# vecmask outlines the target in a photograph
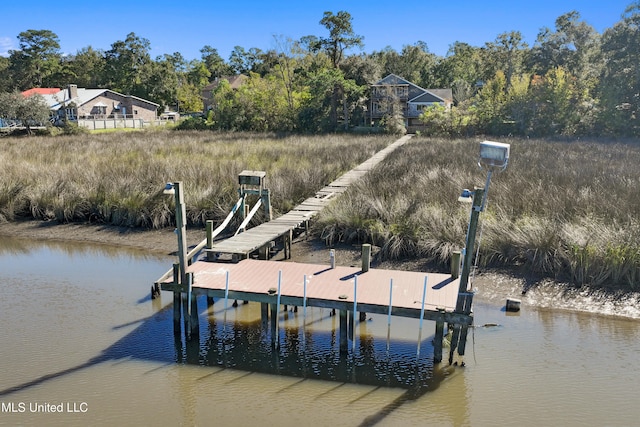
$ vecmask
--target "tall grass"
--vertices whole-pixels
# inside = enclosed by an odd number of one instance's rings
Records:
[[[638,287],[640,283],[640,198],[637,193],[640,186],[640,145],[633,143],[579,142],[510,139],[512,158],[507,171],[493,176],[488,195],[488,209],[482,215],[480,262],[485,265],[519,267],[531,272],[588,285]],[[458,204],[457,198],[463,188],[483,187],[486,174],[477,167],[478,140],[415,139],[396,151],[361,182],[321,214],[318,224],[325,239],[369,241],[381,247],[381,255],[387,258],[420,257],[446,265],[452,250],[463,248],[469,215],[469,205]]]
[[[337,177],[391,142],[393,138],[377,136],[348,137],[338,136],[280,136],[259,134],[225,134],[190,132],[149,131],[145,132],[26,138],[4,138],[0,140],[0,219],[11,220],[31,218],[64,222],[87,221],[135,227],[161,228],[174,222],[173,201],[162,193],[165,182],[184,181],[188,222],[201,225],[208,219],[218,220],[224,217],[237,198],[237,176],[243,169],[267,171],[266,183],[272,194],[272,206],[276,214],[286,211]]]

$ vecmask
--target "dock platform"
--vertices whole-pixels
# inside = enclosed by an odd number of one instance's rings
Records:
[[[277,294],[274,290],[280,285],[280,303],[286,305],[329,308],[339,310],[353,310],[355,295],[358,311],[388,315],[391,301],[391,314],[404,317],[419,318],[421,314],[425,277],[427,282],[423,318],[427,320],[440,320],[467,324],[471,321],[454,313],[458,296],[459,278],[454,279],[448,274],[376,269],[362,272],[359,268],[300,263],[246,259],[235,263],[197,261],[187,268],[187,273],[193,273],[192,294],[219,298],[226,298],[264,303],[275,303]],[[161,284],[163,291],[178,291],[183,288],[170,281]]]

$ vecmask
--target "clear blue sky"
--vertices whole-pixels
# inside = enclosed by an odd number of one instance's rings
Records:
[[[0,6],[0,55],[6,56],[9,49],[18,49],[18,34],[29,29],[50,30],[58,35],[62,52],[72,54],[85,47],[108,50],[115,41],[122,40],[131,32],[150,41],[152,58],[167,53],[180,52],[187,60],[200,58],[200,49],[207,44],[215,48],[226,61],[234,46],[267,50],[275,47],[274,35],[297,39],[306,35],[327,36],[327,31],[319,22],[324,12],[344,10],[352,14],[354,32],[364,37],[364,52],[380,51],[388,46],[399,51],[403,47],[423,40],[434,54],[445,55],[450,45],[459,40],[477,47],[494,40],[498,34],[515,30],[522,32],[525,42],[532,46],[541,27],[554,28],[555,19],[566,12],[577,10],[581,18],[601,33],[615,24],[632,0],[540,0],[534,1],[504,0],[412,1],[352,1],[262,0],[226,1],[152,0],[92,2],[86,1],[74,2],[42,0],[19,1],[7,0]]]

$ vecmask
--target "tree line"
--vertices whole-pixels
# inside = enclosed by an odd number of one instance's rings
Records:
[[[451,110],[435,107],[425,110],[421,117],[427,133],[456,136],[482,133],[536,136],[561,135],[573,136],[594,135],[639,136],[640,87],[640,0],[628,6],[616,24],[600,33],[582,19],[576,10],[557,17],[554,28],[541,28],[532,47],[527,45],[519,31],[506,32],[478,47],[459,41],[452,44],[444,57],[432,54],[424,41],[406,45],[399,51],[389,48],[363,54],[364,38],[353,32],[351,15],[347,11],[325,12],[320,22],[328,34],[319,36],[311,35],[295,40],[281,36],[274,37],[274,48],[266,50],[236,46],[226,61],[213,46],[203,46],[200,59],[187,60],[178,52],[150,58],[150,41],[131,33],[104,51],[87,46],[72,55],[62,56],[57,35],[50,30],[28,30],[18,35],[19,48],[0,58],[0,92],[10,93],[36,87],[65,87],[70,83],[89,88],[108,88],[121,93],[140,97],[185,112],[203,111],[202,90],[213,82],[219,83],[211,90],[212,108],[203,118],[189,120],[183,126],[228,130],[328,132],[369,125],[367,115],[369,85],[389,74],[396,74],[424,88],[453,88],[454,106]],[[246,76],[242,85],[233,89],[225,78],[240,74]]]

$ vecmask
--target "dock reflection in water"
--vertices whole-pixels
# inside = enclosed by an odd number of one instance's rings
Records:
[[[355,353],[350,349],[349,354],[340,354],[336,315],[331,317],[329,309],[308,309],[306,320],[301,309],[297,312],[280,310],[279,346],[272,346],[268,329],[260,319],[259,304],[250,304],[218,309],[225,304],[221,299],[212,307],[201,311],[199,340],[186,341],[175,338],[177,362],[222,367],[268,374],[377,386],[398,387],[412,390],[418,395],[438,386],[438,377],[434,375],[432,357],[424,357],[433,353],[430,337],[424,337],[420,352],[422,356],[417,357],[417,341],[403,340],[386,340],[386,321],[382,316],[357,324]],[[375,324],[383,326],[384,333],[375,334],[367,331]],[[417,321],[412,321],[416,324],[415,333],[417,338]],[[202,298],[200,307],[206,301]]]

